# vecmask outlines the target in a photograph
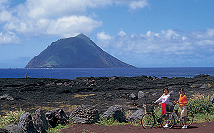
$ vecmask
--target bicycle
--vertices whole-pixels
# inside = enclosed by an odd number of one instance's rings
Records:
[[[173,104],[173,108],[172,112],[168,112],[163,115],[167,116],[166,122],[167,122],[169,126],[168,127],[168,128],[172,128],[173,127],[175,123],[180,123],[180,126],[183,126],[184,125],[184,121],[183,118],[179,117],[178,110],[176,106],[175,105],[177,104]],[[190,107],[188,105],[187,108],[187,112],[186,121],[187,119],[186,123],[188,127],[193,123],[193,116],[194,118],[193,112],[192,112]]]
[[[164,126],[166,123],[168,119],[165,119],[166,116],[165,115],[161,115],[160,118],[158,115],[155,111],[156,104],[152,103],[154,104],[152,104],[145,106],[144,106],[146,113],[143,115],[141,121],[140,119],[141,123],[141,124],[144,129],[151,128],[156,124],[160,123],[159,124],[162,126],[160,127],[164,127]]]

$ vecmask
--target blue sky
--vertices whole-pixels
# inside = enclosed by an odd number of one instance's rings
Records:
[[[214,67],[214,15],[213,0],[62,0],[0,0],[0,68],[23,68],[33,57],[37,55],[53,42],[62,38],[72,37],[82,33],[86,35],[105,51],[125,62],[138,67]]]

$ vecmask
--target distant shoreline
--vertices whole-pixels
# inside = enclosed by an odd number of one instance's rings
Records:
[[[46,78],[67,79],[75,79],[78,77],[111,77],[115,76],[120,77],[133,77],[145,75],[148,76],[154,76],[159,78],[164,77],[172,78],[173,77],[185,77],[192,78],[200,74],[207,74],[211,76],[214,76],[214,67],[170,67],[168,68],[34,68],[28,69],[22,68],[0,69],[0,78],[25,78],[26,73],[30,78]]]

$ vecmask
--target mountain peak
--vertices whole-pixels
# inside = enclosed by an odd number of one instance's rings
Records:
[[[92,40],[82,33],[74,37],[69,38],[61,39],[55,42],[54,42],[37,56],[34,57],[26,66],[26,68],[130,68],[135,67],[121,61],[114,57],[104,51],[93,42]]]
[[[81,33],[78,35],[74,37],[81,38],[88,38],[85,34]]]

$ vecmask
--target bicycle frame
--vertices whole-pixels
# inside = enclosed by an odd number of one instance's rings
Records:
[[[184,119],[183,119],[180,117],[178,115],[175,111],[175,105],[173,111],[174,112],[169,112],[168,114],[169,116],[168,121],[175,121],[172,123],[172,127],[173,126],[175,122],[176,124],[176,119],[178,124],[179,122],[181,125],[181,127],[184,123]],[[189,123],[187,124],[186,122],[187,126],[190,126],[192,124],[193,120],[193,114],[190,108],[187,106],[189,109],[187,113],[187,116],[186,117],[187,121],[185,121]]]

